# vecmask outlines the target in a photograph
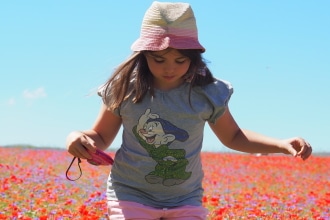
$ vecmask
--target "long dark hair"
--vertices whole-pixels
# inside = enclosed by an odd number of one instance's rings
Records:
[[[112,75],[104,85],[103,88],[103,95],[104,102],[111,111],[119,107],[122,102],[130,98],[133,103],[139,103],[144,97],[148,90],[152,96],[154,96],[153,77],[149,69],[145,55],[149,51],[143,51],[139,52],[135,52],[114,71]],[[184,77],[188,81],[190,82],[190,89],[195,86],[205,86],[215,81],[213,75],[207,67],[200,50],[190,49],[178,49],[178,52],[190,59],[190,65],[188,70]],[[190,98],[190,91],[189,96]]]

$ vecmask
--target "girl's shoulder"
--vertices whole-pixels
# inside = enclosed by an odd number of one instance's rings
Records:
[[[194,90],[197,96],[198,97],[202,99],[204,103],[209,103],[210,110],[211,109],[212,109],[212,113],[210,115],[207,120],[210,122],[214,123],[224,112],[228,105],[230,99],[233,92],[233,88],[231,83],[227,81],[219,79],[215,79],[213,82],[204,86],[198,86],[194,87]]]
[[[225,80],[215,78],[214,82],[204,86],[199,86],[195,87],[195,91],[199,93],[201,93],[210,98],[214,97],[216,98],[220,96],[226,98],[230,98],[233,92],[233,87],[231,83]]]

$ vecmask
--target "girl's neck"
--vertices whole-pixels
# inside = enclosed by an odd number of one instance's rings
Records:
[[[153,84],[155,89],[163,91],[168,91],[179,87],[185,82],[184,79],[181,79],[181,80],[174,83],[170,83],[166,84],[164,83],[160,83],[154,82],[154,84]]]

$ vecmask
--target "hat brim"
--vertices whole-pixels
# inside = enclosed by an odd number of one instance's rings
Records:
[[[134,42],[130,48],[134,51],[159,51],[164,50],[168,48],[181,49],[197,49],[202,51],[200,52],[205,52],[205,48],[200,44],[196,38],[182,37],[183,36],[178,37],[169,35],[165,37],[164,36],[158,37],[152,36],[154,37],[141,37]]]

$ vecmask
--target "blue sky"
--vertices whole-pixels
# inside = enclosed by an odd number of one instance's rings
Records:
[[[120,1],[38,1],[0,1],[0,70],[1,82],[0,105],[1,110],[0,123],[0,146],[15,144],[27,144],[42,147],[65,147],[65,138],[70,131],[87,129],[92,125],[102,102],[95,92],[97,87],[109,77],[113,69],[131,53],[130,48],[133,41],[138,38],[140,27],[145,10],[150,6],[151,0],[136,1],[132,0]],[[330,147],[327,140],[330,130],[330,28],[329,1],[290,0],[248,1],[241,0],[233,1],[193,0],[189,1],[194,10],[198,25],[200,42],[207,48],[203,58],[209,61],[209,67],[215,76],[231,82],[235,91],[230,102],[231,111],[240,126],[267,135],[278,138],[288,138],[294,136],[302,136],[312,144],[316,152],[330,151]],[[204,145],[205,151],[228,151],[206,126]],[[120,133],[111,147],[117,149],[120,145]]]

